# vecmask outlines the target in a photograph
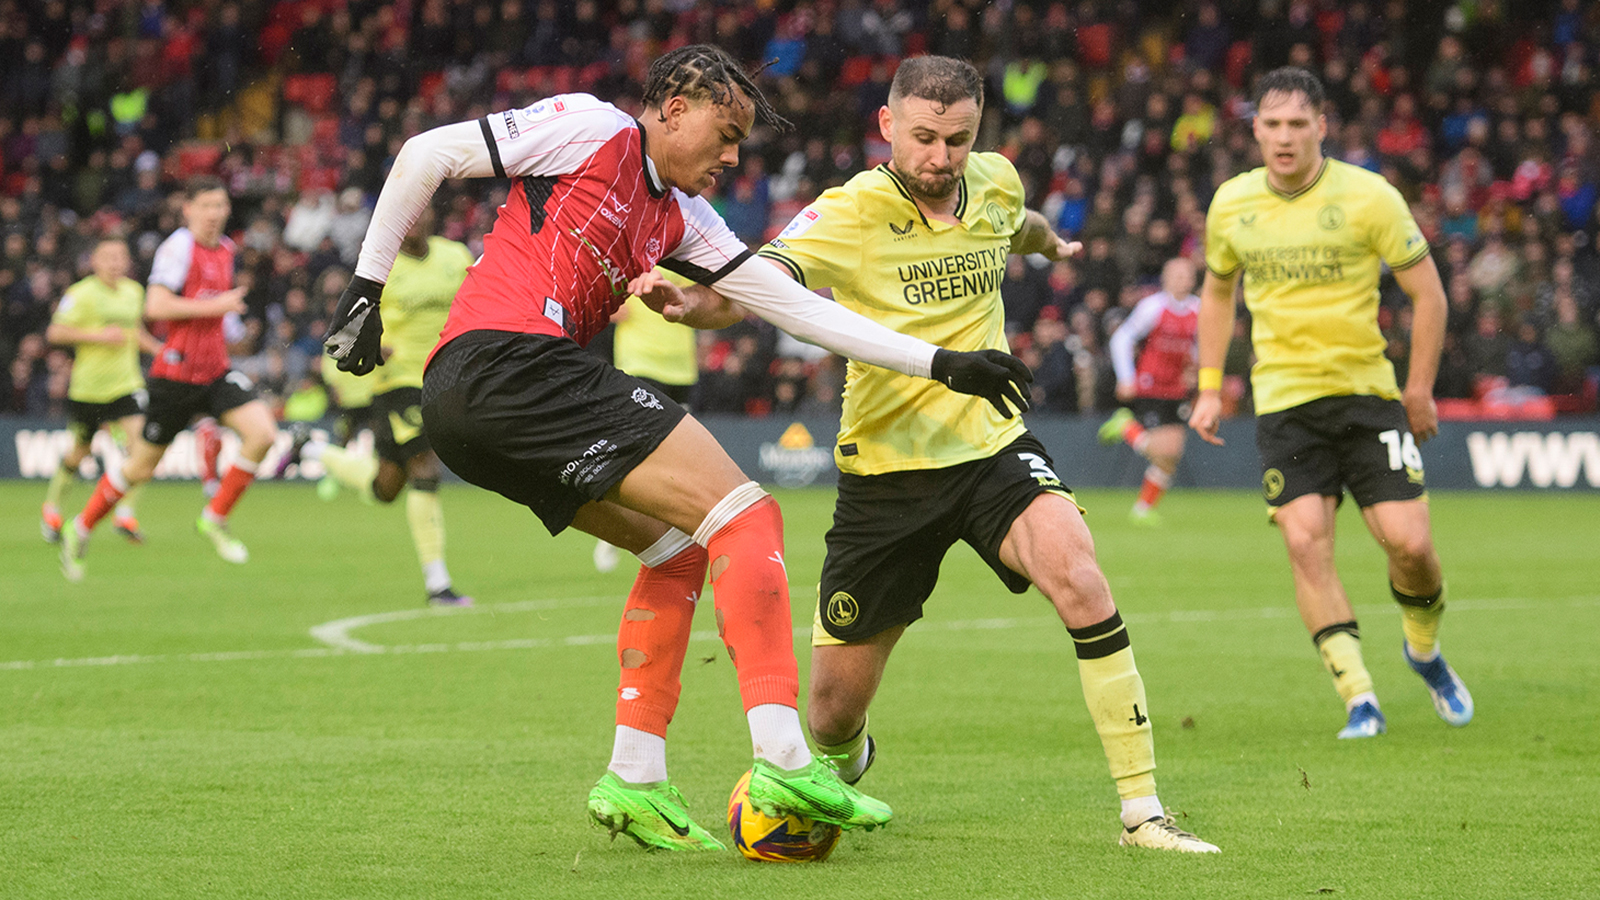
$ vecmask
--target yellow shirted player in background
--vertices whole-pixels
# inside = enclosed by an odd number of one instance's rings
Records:
[[[1428,247],[1400,194],[1380,176],[1322,155],[1324,90],[1314,74],[1288,66],[1262,77],[1253,128],[1265,165],[1221,185],[1207,215],[1206,265],[1199,324],[1199,394],[1189,423],[1205,440],[1218,445],[1221,369],[1235,318],[1235,290],[1242,273],[1257,361],[1252,372],[1265,497],[1288,550],[1300,614],[1347,709],[1340,739],[1381,735],[1387,728],[1361,654],[1357,621],[1334,565],[1336,512],[1348,487],[1371,533],[1387,555],[1391,594],[1401,606],[1405,661],[1424,679],[1439,716],[1454,727],[1468,724],[1475,708],[1465,685],[1439,654],[1438,631],[1444,605],[1442,573],[1432,536],[1418,443],[1437,434],[1437,414],[1432,396],[1446,320],[1446,298]],[[1380,264],[1387,264],[1415,307],[1407,384],[1400,390],[1377,323]]]
[[[680,323],[670,322],[654,312],[637,297],[631,296],[612,318],[615,328],[613,346],[613,364],[620,370],[643,380],[687,409],[691,392],[699,377],[696,334],[694,329]],[[594,552],[594,565],[599,572],[610,572],[619,564],[619,549],[604,540],[598,540]],[[658,273],[681,287],[693,284],[691,280],[662,269]]]
[[[70,286],[64,293],[45,335],[51,343],[76,348],[68,395],[68,410],[74,443],[50,479],[41,515],[41,531],[47,542],[58,543],[62,524],[60,506],[65,488],[75,479],[80,465],[90,455],[93,436],[103,425],[116,424],[129,449],[142,438],[145,382],[140,367],[139,351],[154,354],[162,344],[143,328],[144,287],[127,276],[132,263],[128,247],[122,238],[108,237],[99,241],[90,256],[91,275]],[[116,530],[135,544],[144,540],[134,513],[137,488],[123,497],[112,514]]]
[[[333,437],[336,444],[343,446],[363,428],[370,424],[371,408],[373,397],[372,380],[339,370],[335,361],[324,355],[320,367],[321,376],[339,410]]]
[[[406,513],[431,605],[471,606],[472,598],[456,593],[444,559],[445,532],[438,488],[443,469],[422,430],[421,407],[422,376],[427,357],[437,342],[456,292],[474,260],[467,246],[433,235],[434,216],[431,210],[425,211],[405,237],[383,295],[385,361],[369,378],[359,379],[372,387],[371,422],[376,438],[376,456],[355,454],[343,447],[310,444],[301,452],[306,459],[318,459],[337,482],[385,503],[392,502],[407,483]]]
[[[877,746],[867,731],[867,714],[892,650],[935,587],[942,558],[957,540],[970,544],[1013,593],[1035,584],[1054,606],[1076,646],[1082,690],[1122,800],[1121,844],[1179,851],[1216,852],[1218,848],[1175,826],[1156,795],[1150,710],[1125,627],[1096,561],[1093,541],[1073,494],[1059,479],[1046,449],[1020,420],[984,401],[878,367],[850,361],[835,459],[842,471],[833,527],[829,530],[814,630],[808,720],[822,755],[847,783],[859,780],[875,759]],[[1022,184],[1012,164],[998,153],[970,153],[982,118],[983,79],[969,63],[945,57],[918,57],[901,63],[878,122],[892,149],[892,163],[857,175],[804,209],[761,254],[809,288],[832,287],[835,301],[886,326],[954,350],[1007,349],[1000,285],[1011,252],[1066,258],[1079,249],[1055,235],[1042,215],[1025,209]],[[686,311],[703,301],[701,291],[661,288],[662,294],[682,293]],[[666,314],[712,326],[714,319],[679,314],[668,301]]]

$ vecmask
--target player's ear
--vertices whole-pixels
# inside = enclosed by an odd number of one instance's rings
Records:
[[[669,130],[675,130],[679,127],[682,117],[689,109],[689,103],[686,97],[681,94],[675,94],[663,101],[661,107],[661,114],[662,120],[667,126]]]
[[[880,128],[881,137],[886,141],[892,141],[893,114],[889,106],[885,105],[880,108],[878,115],[878,121]]]

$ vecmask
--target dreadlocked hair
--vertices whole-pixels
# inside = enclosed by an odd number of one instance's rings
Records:
[[[766,63],[748,74],[733,58],[720,48],[705,43],[681,47],[655,59],[649,67],[642,99],[646,108],[660,108],[671,96],[682,95],[688,98],[707,100],[722,106],[737,106],[735,90],[742,91],[754,105],[757,118],[781,129],[791,128],[791,123],[779,115],[754,82],[752,76],[760,74],[771,62]]]

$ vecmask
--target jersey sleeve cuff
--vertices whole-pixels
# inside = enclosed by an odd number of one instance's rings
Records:
[[[1403,271],[1412,267],[1418,264],[1431,255],[1431,246],[1425,246],[1419,253],[1408,260],[1397,264],[1390,264],[1390,269],[1394,272]]]
[[[490,124],[488,117],[484,116],[479,121],[481,129],[489,154],[496,177],[505,178],[506,174],[498,149],[495,137]]]
[[[720,268],[713,271],[694,263],[679,259],[668,258],[660,260],[657,264],[663,268],[689,279],[700,285],[709,286],[713,285],[754,255],[755,251],[746,249]]]
[[[803,269],[795,262],[780,252],[770,247],[765,247],[757,251],[757,256],[777,262],[782,265],[797,282],[802,286],[808,287]]]

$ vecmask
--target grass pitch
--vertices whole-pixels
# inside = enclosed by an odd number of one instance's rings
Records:
[[[1577,897],[1600,896],[1596,828],[1600,606],[1600,496],[1436,494],[1434,523],[1450,587],[1443,648],[1477,698],[1478,718],[1464,730],[1445,727],[1400,657],[1398,616],[1387,597],[1382,558],[1351,509],[1342,514],[1340,558],[1391,733],[1371,741],[1336,742],[1343,711],[1293,610],[1286,556],[1253,494],[1174,492],[1163,505],[1167,527],[1149,531],[1126,524],[1127,492],[1085,492],[1101,559],[1131,631],[1153,710],[1162,798],[1185,826],[1224,848],[1221,857],[1180,857],[1118,848],[1115,793],[1080,695],[1070,641],[1039,595],[1010,596],[967,548],[952,550],[937,594],[897,651],[872,715],[881,755],[863,787],[896,807],[893,826],[871,834],[850,832],[829,862],[808,866],[757,865],[729,853],[664,856],[608,840],[584,815],[584,798],[609,757],[616,678],[613,633],[632,568],[597,575],[584,536],[549,539],[527,511],[475,488],[445,488],[450,568],[477,608],[427,614],[402,509],[319,503],[308,486],[261,484],[243,500],[234,527],[253,555],[244,568],[222,563],[191,529],[202,500],[195,485],[154,485],[141,504],[150,543],[128,547],[107,527],[94,537],[84,584],[66,585],[35,529],[42,484],[0,483],[0,897],[669,898]],[[731,666],[702,611],[671,738],[670,767],[701,822],[713,828],[750,751]],[[782,492],[797,627],[808,625],[832,493]],[[804,680],[808,642],[797,638]]]

